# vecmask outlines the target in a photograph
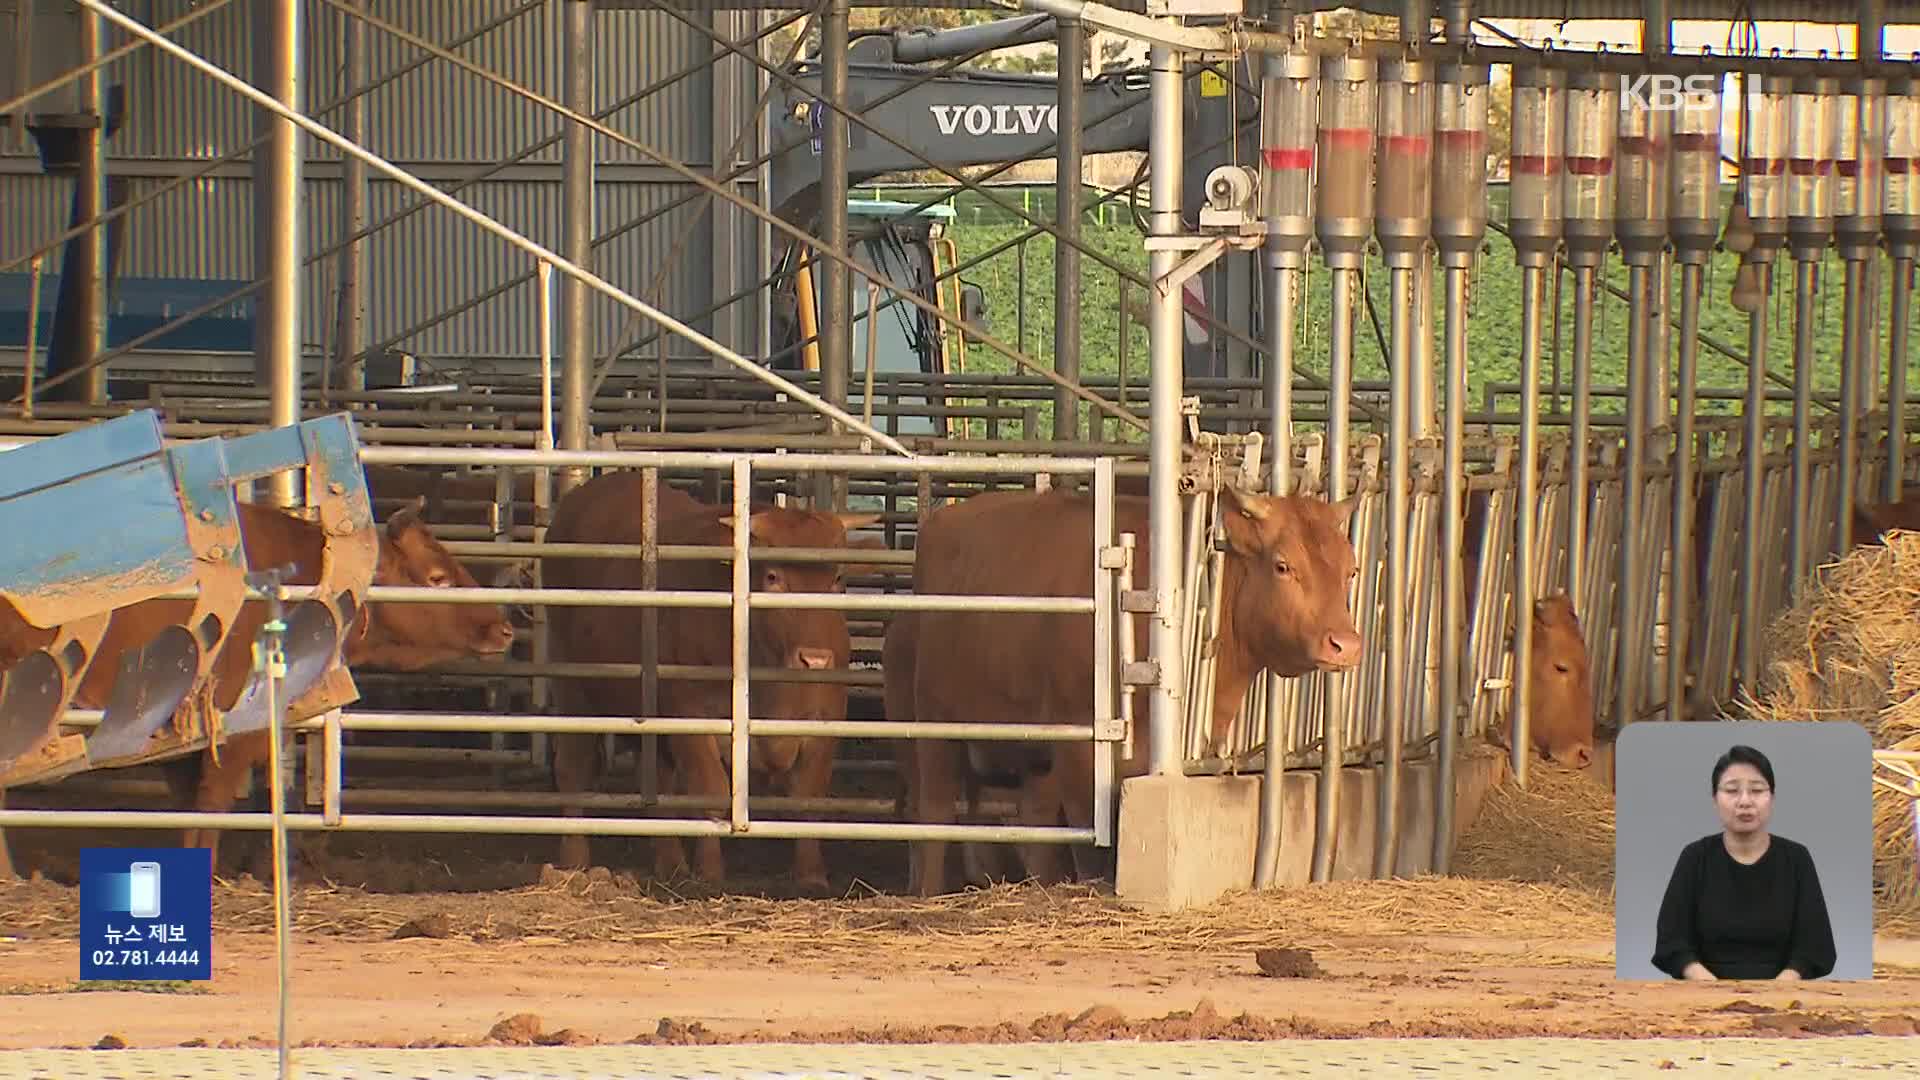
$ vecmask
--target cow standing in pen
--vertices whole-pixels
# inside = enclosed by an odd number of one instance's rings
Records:
[[[1358,563],[1346,531],[1355,503],[1239,492],[1222,489],[1221,515],[1227,542],[1211,725],[1215,740],[1224,737],[1253,679],[1265,670],[1287,677],[1355,667],[1363,649],[1347,601]],[[886,666],[889,701],[905,701],[910,685],[913,716],[917,721],[1084,724],[1093,716],[1091,615],[920,611],[909,624],[896,620]],[[931,514],[916,541],[915,594],[1093,596],[1093,499],[1078,492],[1002,491],[979,495]],[[1021,824],[1092,827],[1093,746],[1085,742],[1051,743],[920,741],[911,747],[910,798],[916,822],[951,823],[968,774],[1019,788]],[[911,888],[923,896],[944,892],[945,842],[921,840],[912,846]],[[1137,535],[1136,566],[1152,566],[1147,498],[1115,497],[1114,530]],[[1148,724],[1145,692],[1138,691],[1134,737],[1116,771],[1121,777],[1145,772]],[[1057,853],[1047,845],[1028,845],[1022,853],[1030,874],[1044,877]],[[1147,656],[1148,619],[1135,619],[1136,656]]]
[[[753,609],[749,622],[749,664],[754,667],[822,671],[846,668],[851,647],[846,617],[840,610]],[[606,473],[568,493],[558,506],[546,539],[552,543],[641,544],[645,537],[640,511],[641,472]],[[555,607],[549,615],[554,659],[564,661],[639,663],[641,607]],[[664,608],[658,614],[659,664],[731,667],[732,630],[728,608]],[[831,783],[835,739],[761,736],[752,741],[751,765],[791,797],[824,797]],[[748,522],[751,547],[848,548],[847,531],[878,520],[875,515],[847,515],[777,507],[754,507]],[[662,736],[662,791],[722,798],[728,794],[730,753],[725,735]],[[659,486],[658,544],[731,547],[734,521],[730,507],[705,505],[663,485]],[[833,682],[776,682],[753,680],[752,715],[763,718],[845,720],[848,686]],[[546,584],[556,588],[641,589],[643,564],[640,559],[547,556],[542,567]],[[559,680],[562,710],[574,714],[640,716],[642,703],[639,677]],[[843,592],[842,565],[832,562],[777,562],[754,560],[750,587],[757,593]],[[661,679],[658,693],[659,713],[670,718],[730,718],[731,684],[723,680]],[[602,740],[596,735],[554,735],[553,782],[560,793],[585,792],[603,775]],[[659,590],[730,590],[732,569],[727,559],[663,560],[657,565]],[[819,839],[796,839],[793,875],[802,891],[825,891],[828,877]],[[697,840],[694,869],[699,878],[716,886],[724,881],[725,867],[718,838],[704,835]],[[669,879],[687,869],[680,838],[660,837],[656,843],[655,876]],[[558,863],[573,869],[591,862],[587,836],[562,837]]]

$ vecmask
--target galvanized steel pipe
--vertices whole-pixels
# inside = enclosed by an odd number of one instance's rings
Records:
[[[1327,499],[1337,501],[1348,498],[1348,463],[1351,455],[1350,412],[1357,286],[1367,240],[1374,229],[1373,141],[1376,121],[1375,62],[1360,56],[1347,55],[1322,59],[1318,106],[1319,116],[1315,228],[1332,281],[1329,333],[1329,406],[1327,428]],[[1317,882],[1330,881],[1337,842],[1349,678],[1346,672],[1331,671],[1324,674],[1324,715],[1310,880]]]
[[[1816,259],[1795,258],[1794,371],[1794,400],[1787,567],[1791,578],[1791,597],[1800,598],[1810,567],[1809,535],[1812,509],[1812,453],[1810,416],[1813,388],[1815,299],[1818,288],[1819,263]],[[1841,402],[1847,401],[1854,379],[1843,369]],[[1852,409],[1844,408],[1843,417],[1851,415]]]
[[[1314,196],[1312,166],[1318,109],[1318,57],[1302,50],[1268,58],[1262,87],[1261,190],[1267,238],[1267,291],[1265,310],[1270,349],[1263,370],[1270,466],[1268,491],[1277,496],[1294,491],[1292,434],[1295,368],[1295,310],[1313,231]],[[1255,853],[1254,888],[1271,888],[1277,879],[1284,817],[1285,746],[1289,716],[1281,709],[1283,686],[1280,676],[1268,672],[1265,683],[1263,727],[1265,734],[1259,834]],[[1294,24],[1290,5],[1282,1],[1269,7],[1274,22],[1291,30]]]
[[[1378,100],[1375,231],[1390,278],[1391,333],[1387,575],[1383,753],[1373,866],[1375,878],[1392,877],[1398,858],[1401,763],[1407,711],[1407,683],[1412,653],[1409,634],[1410,514],[1410,475],[1418,350],[1413,339],[1419,323],[1413,274],[1422,267],[1432,228],[1434,99],[1431,66],[1415,59],[1381,64]],[[1404,7],[1402,33],[1425,37],[1427,5],[1416,0]]]
[[[1677,252],[1681,273],[1679,350],[1676,371],[1677,404],[1671,499],[1671,547],[1668,570],[1669,616],[1667,681],[1668,721],[1684,720],[1693,615],[1691,589],[1695,567],[1693,552],[1695,410],[1698,357],[1697,333],[1704,280],[1706,252],[1692,252],[1683,247]]]
[[[346,366],[347,387],[351,390],[365,390],[365,364],[353,362],[366,351],[368,250],[359,234],[367,227],[370,192],[367,163],[349,155],[342,158],[341,201],[341,229],[350,238],[340,256],[338,274],[339,309],[332,364]],[[341,16],[344,96],[370,81],[370,69],[366,22],[350,14]],[[342,135],[357,144],[367,142],[367,95],[354,95],[348,103],[341,127]],[[365,11],[366,0],[351,0],[357,10]]]
[[[569,450],[586,450],[590,435],[590,386],[593,351],[590,294],[588,284],[569,275],[561,284],[562,356],[560,446]],[[591,270],[594,262],[593,235],[595,191],[592,130],[583,122],[564,120],[563,165],[563,206],[564,254],[574,265]],[[563,69],[568,109],[589,116],[594,106],[596,4],[591,0],[565,0],[562,6],[565,19]],[[588,479],[585,469],[564,468],[559,475],[556,495],[562,496]]]
[[[847,243],[848,143],[850,135],[848,77],[849,0],[826,0],[826,13],[821,27],[820,92],[827,101],[820,159],[820,235],[835,246]],[[851,282],[846,265],[837,260],[824,260],[820,281],[820,367],[823,399],[840,408],[846,407],[851,366]],[[817,476],[816,505],[836,509],[845,508],[845,477]]]
[[[1178,617],[1183,608],[1181,510],[1177,484],[1182,463],[1180,406],[1184,369],[1181,329],[1181,289],[1167,281],[1181,259],[1177,251],[1155,250],[1150,253],[1150,278],[1155,283],[1149,297],[1150,586],[1154,600],[1148,655],[1159,671],[1151,689],[1149,773],[1158,776],[1182,775],[1180,743],[1184,700],[1183,633]],[[1170,47],[1156,45],[1151,52],[1150,229],[1155,238],[1180,234],[1183,155],[1183,86],[1181,57]]]
[[[300,423],[303,282],[301,268],[305,232],[302,199],[303,148],[299,130],[292,121],[261,108],[254,113],[256,126],[265,128],[266,141],[253,161],[254,189],[255,260],[266,282],[258,301],[254,334],[256,379],[269,389],[269,424],[280,428]],[[294,112],[305,109],[300,67],[303,59],[302,6],[299,0],[262,0],[254,5],[255,29],[254,62],[260,89]],[[301,505],[301,469],[273,473],[264,485],[269,503],[286,508]],[[101,17],[87,13],[82,21],[97,27]],[[104,387],[104,368],[95,368],[88,378],[98,377]]]
[[[1081,322],[1080,263],[1083,123],[1082,104],[1087,43],[1085,26],[1079,19],[1056,19],[1058,35],[1057,90],[1056,225],[1060,234],[1055,244],[1055,322],[1054,355],[1055,371],[1065,380],[1080,380]],[[1053,437],[1061,442],[1079,438],[1078,398],[1066,388],[1055,388]]]

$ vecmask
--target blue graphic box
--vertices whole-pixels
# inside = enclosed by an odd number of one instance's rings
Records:
[[[211,852],[205,848],[84,848],[81,853],[80,980],[209,980],[211,976]]]

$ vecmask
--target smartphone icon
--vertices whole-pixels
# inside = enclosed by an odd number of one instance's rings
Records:
[[[131,862],[129,876],[130,881],[129,894],[130,916],[143,919],[158,917],[161,911],[161,867],[156,861]]]

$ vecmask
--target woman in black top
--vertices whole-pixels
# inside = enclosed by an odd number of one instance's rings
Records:
[[[1675,978],[1698,981],[1722,979],[1816,980],[1829,974],[1835,965],[1836,951],[1827,909],[1812,857],[1805,845],[1768,832],[1774,789],[1774,774],[1769,760],[1755,748],[1737,744],[1718,759],[1713,770],[1713,796],[1724,830],[1689,843],[1679,855],[1658,913],[1653,964]]]

